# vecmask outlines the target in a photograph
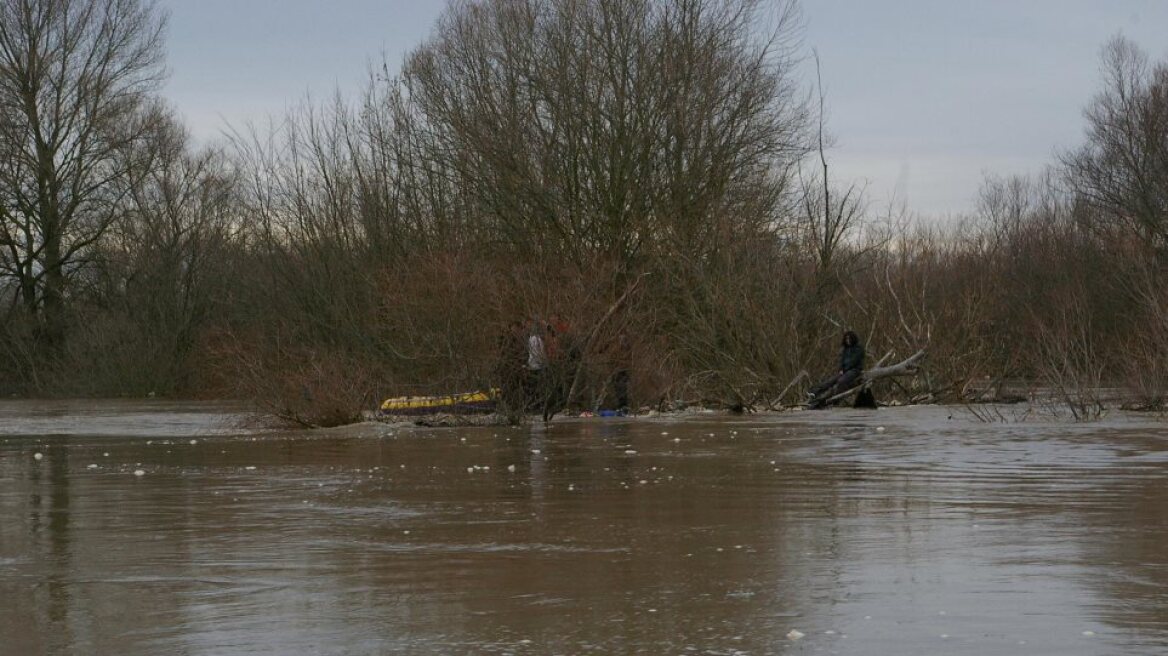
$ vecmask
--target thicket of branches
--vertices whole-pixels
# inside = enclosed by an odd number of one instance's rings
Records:
[[[373,70],[362,97],[311,104],[215,148],[198,149],[157,96],[164,19],[149,0],[0,0],[0,390],[7,394],[232,396],[253,399],[286,416],[315,424],[347,422],[388,394],[447,392],[498,385],[500,343],[513,323],[556,317],[571,326],[580,366],[571,403],[584,407],[606,402],[623,333],[632,359],[634,401],[648,406],[680,400],[759,408],[792,400],[803,388],[799,374],[829,368],[843,327],[862,333],[873,361],[930,349],[924,375],[883,391],[906,398],[966,399],[998,394],[1020,380],[1051,387],[1077,412],[1094,413],[1102,387],[1120,388],[1144,405],[1163,404],[1168,382],[1168,296],[1162,284],[1168,259],[1168,70],[1120,38],[1105,47],[1103,88],[1086,110],[1087,138],[1037,179],[988,179],[978,213],[955,229],[868,212],[857,187],[831,180],[821,109],[801,75],[796,6],[751,0],[456,0],[398,73]]]

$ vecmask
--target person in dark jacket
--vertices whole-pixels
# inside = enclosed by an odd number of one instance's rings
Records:
[[[527,388],[526,373],[526,365],[528,357],[528,339],[521,322],[513,320],[499,339],[497,360],[495,374],[500,386],[501,400],[505,410],[512,413],[522,414],[526,407],[526,392]]]
[[[819,406],[828,398],[836,394],[847,390],[855,386],[861,377],[865,352],[855,331],[847,330],[843,335],[838,369],[830,376],[814,387],[808,392],[809,398],[808,404],[812,406]]]

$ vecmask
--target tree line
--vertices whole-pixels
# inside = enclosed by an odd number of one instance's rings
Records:
[[[944,400],[999,397],[1019,381],[1055,389],[1075,411],[1089,415],[1104,403],[1097,390],[1111,388],[1148,407],[1162,405],[1168,384],[1168,296],[1161,283],[1168,260],[1168,68],[1120,37],[1104,47],[1102,88],[1084,111],[1088,132],[1040,176],[985,180],[978,211],[954,228],[868,208],[857,186],[832,180],[824,144],[823,101],[807,91],[797,5],[748,0],[452,0],[430,35],[407,56],[400,70],[373,69],[360,96],[305,104],[265,126],[239,129],[223,143],[198,147],[158,92],[164,69],[165,16],[151,0],[0,0],[0,392],[23,395],[230,397],[251,399],[302,424],[352,421],[386,395],[479,389],[496,384],[501,341],[512,325],[554,315],[570,326],[579,351],[572,404],[593,407],[610,395],[615,343],[628,342],[633,400],[651,406],[683,401],[747,408],[778,407],[798,397],[801,375],[828,364],[843,327],[863,334],[873,360],[929,350],[923,375],[881,391],[889,397]]]

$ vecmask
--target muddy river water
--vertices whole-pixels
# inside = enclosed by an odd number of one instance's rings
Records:
[[[1168,424],[1150,417],[1115,416],[1091,425],[1040,421],[988,424],[950,408],[843,410],[770,416],[557,420],[546,428],[411,429],[370,424],[326,431],[244,431],[230,406],[163,403],[0,402],[0,655],[71,654],[551,654],[1168,655]]]

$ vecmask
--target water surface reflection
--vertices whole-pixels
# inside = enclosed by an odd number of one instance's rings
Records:
[[[986,425],[934,408],[814,413],[766,417],[561,421],[545,429],[393,430],[368,426],[320,432],[238,434],[227,427],[232,408],[162,404],[37,406],[0,403],[0,600],[0,654],[465,653],[1150,654],[1168,650],[1168,451],[1161,426],[1138,418],[1085,426],[1040,424]]]

